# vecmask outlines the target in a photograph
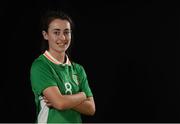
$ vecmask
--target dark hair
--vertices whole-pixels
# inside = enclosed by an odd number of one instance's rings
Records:
[[[47,10],[43,15],[41,18],[41,31],[45,31],[48,32],[49,25],[53,20],[57,19],[66,20],[70,23],[71,29],[73,32],[74,25],[72,20],[69,15],[68,15],[64,12],[61,10]],[[42,53],[49,48],[48,42],[43,38],[42,37],[41,49],[41,53]],[[70,48],[69,47],[66,53],[69,55]],[[73,34],[70,35],[72,35],[71,38],[71,43],[72,45],[73,38]],[[73,45],[68,46],[70,47]]]

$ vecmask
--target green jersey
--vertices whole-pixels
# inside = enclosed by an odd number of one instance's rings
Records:
[[[37,122],[50,123],[81,123],[81,118],[80,113],[72,109],[60,110],[56,109],[52,107],[49,108],[46,104],[42,98],[42,96],[43,90],[51,86],[57,86],[60,90],[61,94],[66,95],[75,94],[79,92],[85,92],[86,96],[89,97],[93,96],[93,95],[89,86],[87,78],[85,71],[82,66],[78,64],[73,62],[71,63],[66,55],[66,63],[64,64],[60,63],[56,64],[57,60],[56,60],[46,51],[45,53],[41,55],[32,63],[30,77],[31,75],[31,81],[32,89],[34,93],[35,97],[35,101],[37,110]]]

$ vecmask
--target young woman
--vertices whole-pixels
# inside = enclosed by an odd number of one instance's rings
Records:
[[[35,101],[37,109],[37,122],[50,123],[82,123],[80,114],[90,115],[94,115],[95,111],[95,105],[92,92],[89,86],[86,74],[84,69],[81,65],[71,61],[68,57],[67,51],[71,43],[72,31],[72,21],[69,16],[61,11],[48,11],[43,19],[42,32],[43,37],[48,46],[44,53],[34,60],[32,64],[31,71],[30,76],[31,74],[31,79],[32,89],[34,93],[35,97]]]

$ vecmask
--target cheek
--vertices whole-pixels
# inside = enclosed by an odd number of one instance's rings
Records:
[[[70,43],[71,39],[71,36],[69,36],[66,38]]]
[[[49,44],[53,45],[56,41],[57,40],[53,37],[49,37],[48,40]]]
[[[50,39],[48,40],[51,40],[51,42],[54,42],[58,39],[56,37],[52,36],[48,38]]]

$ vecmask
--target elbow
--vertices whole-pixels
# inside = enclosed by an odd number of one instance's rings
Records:
[[[91,116],[93,116],[95,114],[95,110],[93,111],[92,111],[88,114]]]
[[[94,115],[96,111],[95,106],[92,110],[91,114],[89,115],[93,116]]]
[[[95,114],[96,110],[95,106],[91,106],[89,110],[89,116],[93,116]]]

